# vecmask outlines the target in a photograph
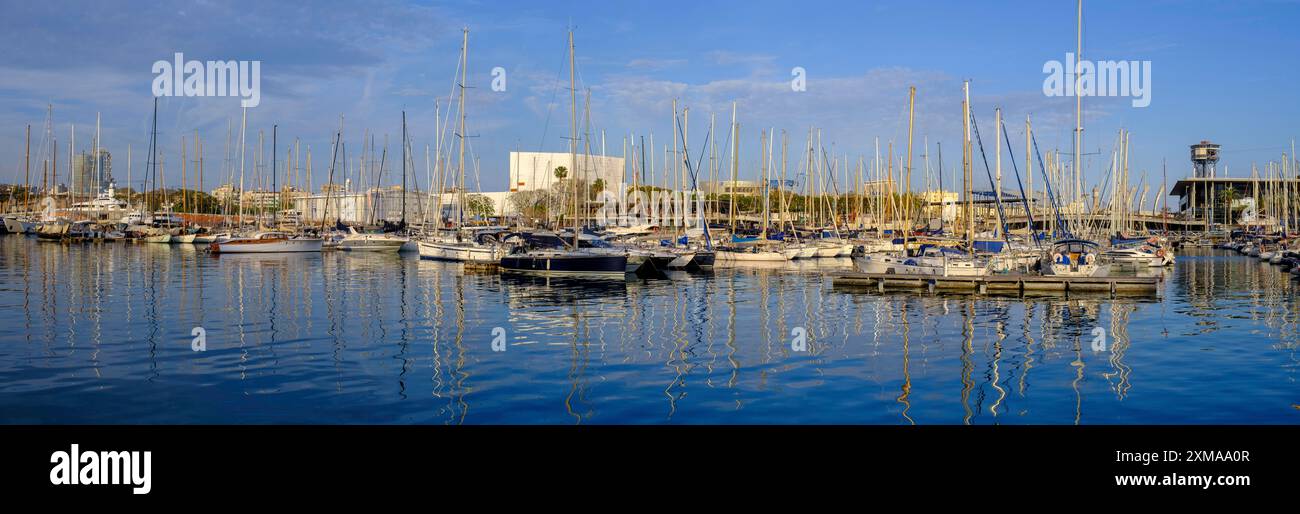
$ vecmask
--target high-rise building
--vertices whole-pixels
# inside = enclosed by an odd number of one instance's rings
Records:
[[[99,166],[97,174],[95,156],[91,153],[83,153],[76,156],[73,161],[70,191],[77,195],[95,195],[108,186],[112,181],[111,166],[111,153],[105,149],[99,149]]]

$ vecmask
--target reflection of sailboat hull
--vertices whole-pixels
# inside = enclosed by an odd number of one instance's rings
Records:
[[[691,262],[688,266],[697,266],[701,268],[710,268],[714,267],[716,260],[716,253],[711,251],[697,251],[693,256]]]
[[[214,253],[281,253],[318,252],[322,250],[323,240],[314,238],[304,238],[282,239],[240,239],[210,244],[210,250]]]

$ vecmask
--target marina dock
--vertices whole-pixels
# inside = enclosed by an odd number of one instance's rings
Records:
[[[1159,296],[1161,278],[1129,276],[1081,277],[1023,275],[955,276],[934,276],[855,272],[836,275],[831,285],[836,288],[853,288],[874,289],[880,292],[898,290],[954,293],[1031,295],[1036,294],[1093,294],[1102,293],[1114,296]]]

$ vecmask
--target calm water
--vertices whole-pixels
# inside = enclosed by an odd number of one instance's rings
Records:
[[[714,274],[673,276],[670,280],[589,282],[462,273],[459,266],[404,256],[337,253],[274,256],[208,255],[187,246],[139,245],[62,246],[13,235],[0,237],[0,423],[822,423],[929,424],[1300,423],[1297,344],[1300,316],[1296,285],[1276,268],[1224,251],[1181,254],[1159,298],[1009,298],[870,293],[832,288],[828,273],[845,269],[833,264],[776,269],[719,269]],[[195,326],[206,330],[206,352],[191,350]],[[806,333],[808,352],[791,351],[791,332]],[[506,352],[492,352],[495,326],[504,330]],[[1098,336],[1107,349],[1093,351]]]

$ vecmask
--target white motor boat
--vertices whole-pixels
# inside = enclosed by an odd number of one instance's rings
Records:
[[[338,248],[351,251],[392,252],[398,252],[409,239],[407,237],[391,233],[360,233],[349,226],[349,234],[338,241]]]
[[[16,234],[25,234],[34,232],[36,228],[36,224],[28,218],[19,216],[5,216],[4,221],[5,227],[8,232]]]
[[[1113,248],[1101,254],[1103,258],[1114,263],[1123,263],[1137,266],[1160,267],[1172,265],[1174,261],[1172,253],[1163,248],[1158,248],[1147,245],[1143,245],[1139,247],[1119,248]]]

